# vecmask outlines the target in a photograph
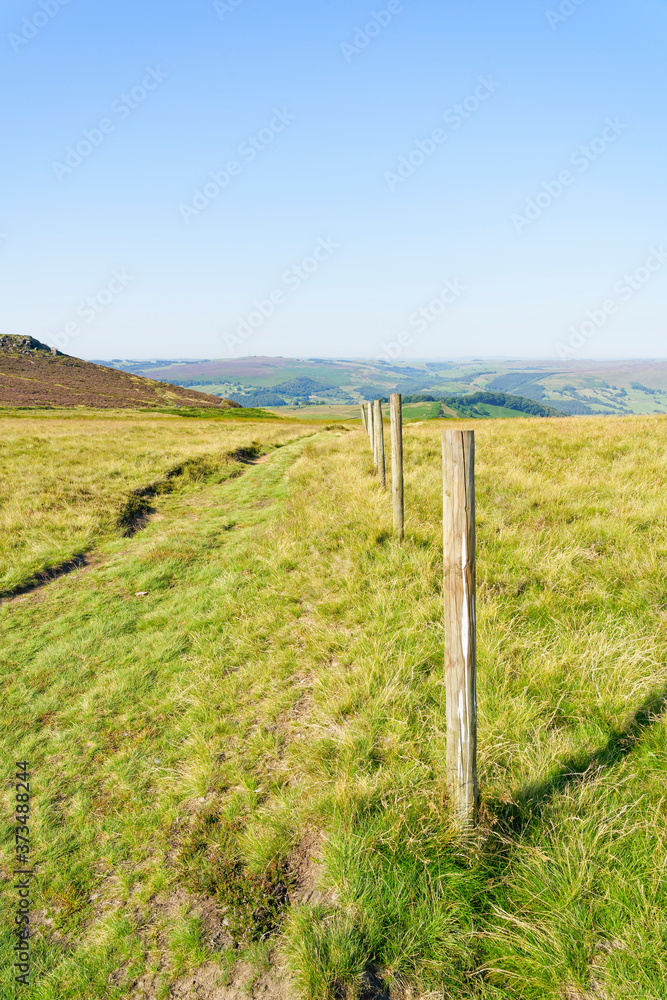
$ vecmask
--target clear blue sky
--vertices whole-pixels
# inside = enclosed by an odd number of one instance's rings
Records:
[[[577,351],[580,357],[665,356],[667,259],[641,271],[653,248],[667,247],[667,185],[665,180],[667,0],[402,0],[275,3],[270,0],[142,0],[4,0],[0,35],[3,145],[0,256],[2,280],[0,332],[29,334],[83,357],[217,357],[248,354],[374,357],[406,331],[400,357],[549,356],[592,314],[605,320]],[[271,316],[255,318],[251,337],[234,334],[258,301]],[[451,305],[436,305],[447,280],[465,288]],[[211,177],[232,162],[227,185],[219,194]],[[630,295],[624,277],[640,268]]]

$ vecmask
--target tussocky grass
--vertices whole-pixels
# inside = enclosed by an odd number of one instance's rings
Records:
[[[377,489],[364,434],[326,433],[287,445],[238,480],[193,482],[157,500],[161,517],[133,539],[105,541],[106,563],[82,577],[57,580],[36,598],[0,608],[5,713],[2,757],[30,760],[33,773],[37,924],[30,998],[136,997],[147,976],[146,996],[167,996],[181,974],[215,960],[223,981],[236,957],[265,961],[268,940],[292,971],[294,991],[309,1000],[360,995],[491,998],[659,998],[667,995],[666,781],[665,503],[667,420],[654,418],[476,421],[477,461],[480,829],[473,843],[461,844],[449,824],[444,763],[440,422],[405,427],[407,535],[403,545],[392,538],[390,496]],[[291,880],[295,857],[313,830],[322,837],[324,869],[318,896],[302,899]],[[238,924],[237,939],[213,946],[191,905],[194,898],[213,898]],[[238,908],[239,891],[252,901],[262,885],[276,906]],[[177,899],[168,919],[160,917],[164,897]],[[2,986],[11,989],[11,963],[3,961]],[[7,780],[4,814],[11,812],[11,784]],[[8,873],[10,840],[5,840],[2,864]],[[2,908],[11,913],[11,888],[6,888]],[[0,945],[11,945],[8,923]]]
[[[298,424],[289,422],[206,419],[195,420],[180,416],[122,411],[105,413],[76,411],[67,413],[0,415],[0,596],[6,596],[91,549],[101,540],[111,537],[122,529],[122,508],[130,494],[188,462],[185,479],[216,475],[222,480],[241,471],[233,452],[254,442],[262,451],[299,436]]]

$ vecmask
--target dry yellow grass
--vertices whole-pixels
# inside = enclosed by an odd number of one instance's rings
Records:
[[[304,433],[298,425],[287,421],[202,419],[121,411],[101,413],[86,413],[0,416],[0,592],[9,593],[40,573],[89,550],[98,541],[116,530],[122,501],[131,491],[153,482],[184,461],[204,459],[220,468],[230,465],[229,454],[257,440],[264,451]]]

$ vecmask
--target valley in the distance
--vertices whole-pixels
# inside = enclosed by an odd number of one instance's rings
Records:
[[[198,360],[186,359],[114,360],[95,363],[234,400],[244,406],[279,408],[284,414],[293,408],[312,407],[311,416],[330,413],[333,406],[341,417],[356,412],[359,402],[395,392],[451,397],[481,391],[500,392],[526,398],[569,415],[594,415],[649,414],[667,412],[667,360],[562,361],[533,359],[474,359],[399,361],[392,363],[359,359],[289,358],[256,356],[236,359]],[[505,413],[484,413],[479,415],[509,415]]]

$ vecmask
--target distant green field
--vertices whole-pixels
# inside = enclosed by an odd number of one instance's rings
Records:
[[[496,418],[511,418],[513,417],[526,418],[531,416],[518,410],[483,403],[479,403],[475,405],[476,411],[485,416]]]
[[[406,403],[403,407],[404,420],[424,420],[433,419],[443,416],[443,410],[441,402],[427,402],[425,403]]]
[[[424,403],[406,403],[403,407],[405,421],[435,419],[445,416],[450,417],[454,415],[451,411],[454,404],[446,408],[439,402],[428,402]],[[529,415],[520,411],[484,403],[476,403],[473,412],[481,417],[497,418],[529,417]],[[467,415],[462,412],[462,416]]]

